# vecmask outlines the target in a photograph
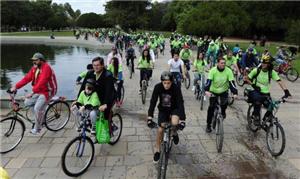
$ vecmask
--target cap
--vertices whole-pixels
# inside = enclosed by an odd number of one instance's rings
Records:
[[[40,53],[38,52],[36,53],[35,53],[31,59],[32,60],[39,60],[37,59],[45,60],[44,56]]]

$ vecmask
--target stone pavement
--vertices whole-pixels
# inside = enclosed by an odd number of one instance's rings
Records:
[[[182,88],[187,116],[187,127],[179,133],[180,141],[177,146],[173,146],[167,172],[167,178],[252,178],[300,178],[300,124],[299,120],[300,98],[300,81],[291,84],[285,80],[296,102],[281,104],[278,116],[285,130],[287,139],[285,151],[279,158],[273,158],[266,149],[265,132],[261,131],[254,135],[247,129],[245,116],[248,105],[242,100],[235,101],[232,107],[227,108],[227,117],[224,123],[225,139],[222,153],[217,153],[214,134],[205,134],[207,103],[204,110],[200,112],[199,103],[194,98],[193,91]],[[125,100],[123,106],[119,109],[114,109],[122,115],[123,121],[123,132],[119,142],[115,146],[105,145],[96,145],[96,153],[92,164],[85,174],[78,178],[84,179],[113,178],[156,178],[156,167],[152,162],[156,131],[146,127],[146,116],[153,87],[159,80],[161,72],[167,69],[167,61],[170,57],[167,47],[165,56],[160,55],[156,63],[148,94],[146,105],[143,105],[138,94],[139,71],[137,69],[132,79],[128,79],[128,70],[124,66],[125,80]],[[41,136],[31,136],[28,125],[26,135],[20,145],[14,151],[0,156],[2,165],[14,179],[22,179],[69,178],[62,172],[60,158],[63,150],[69,141],[77,135],[74,126],[73,118],[65,129],[56,133],[44,130]],[[273,81],[272,95],[278,98],[284,94]],[[241,87],[238,94],[242,95]],[[2,109],[2,114],[7,111]]]

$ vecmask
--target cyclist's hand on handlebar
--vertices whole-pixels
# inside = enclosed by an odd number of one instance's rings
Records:
[[[154,128],[156,125],[154,121],[153,122],[152,117],[148,117],[147,124],[148,127],[150,128]]]
[[[16,92],[17,90],[15,86],[12,87],[8,90],[11,92]]]
[[[84,105],[83,107],[82,105],[79,109],[80,112],[82,113],[85,109]]]
[[[100,111],[103,112],[104,112],[107,107],[107,104],[103,104],[105,105],[101,105],[99,108]]]
[[[283,97],[281,98],[286,98],[291,97],[291,95],[288,89],[285,89],[284,92],[285,93]]]
[[[237,99],[239,97],[237,96],[239,95],[235,94],[233,95],[234,99]]]
[[[211,92],[207,91],[205,91],[206,96],[210,97],[211,96]]]

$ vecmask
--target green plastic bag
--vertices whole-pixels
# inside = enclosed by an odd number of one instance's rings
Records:
[[[98,143],[102,144],[111,142],[110,141],[110,137],[109,128],[108,120],[105,120],[104,118],[104,114],[102,113],[100,113],[100,117],[101,118],[97,119],[96,124],[96,138],[98,142]]]

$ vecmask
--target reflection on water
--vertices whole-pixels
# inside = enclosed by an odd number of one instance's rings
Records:
[[[76,46],[54,46],[26,44],[1,44],[1,96],[5,95],[4,91],[10,87],[18,81],[29,71],[32,66],[32,63],[30,59],[35,52],[39,52],[43,54],[46,58],[48,63],[52,66],[56,74],[58,83],[58,95],[62,95],[67,97],[69,99],[74,99],[77,94],[75,94],[75,81],[80,72],[86,70],[86,65],[91,62],[92,58],[99,56],[106,56],[109,51],[101,50],[92,50],[87,48]],[[30,83],[23,88],[26,89],[31,90]],[[24,90],[19,90],[20,95],[24,94]]]

